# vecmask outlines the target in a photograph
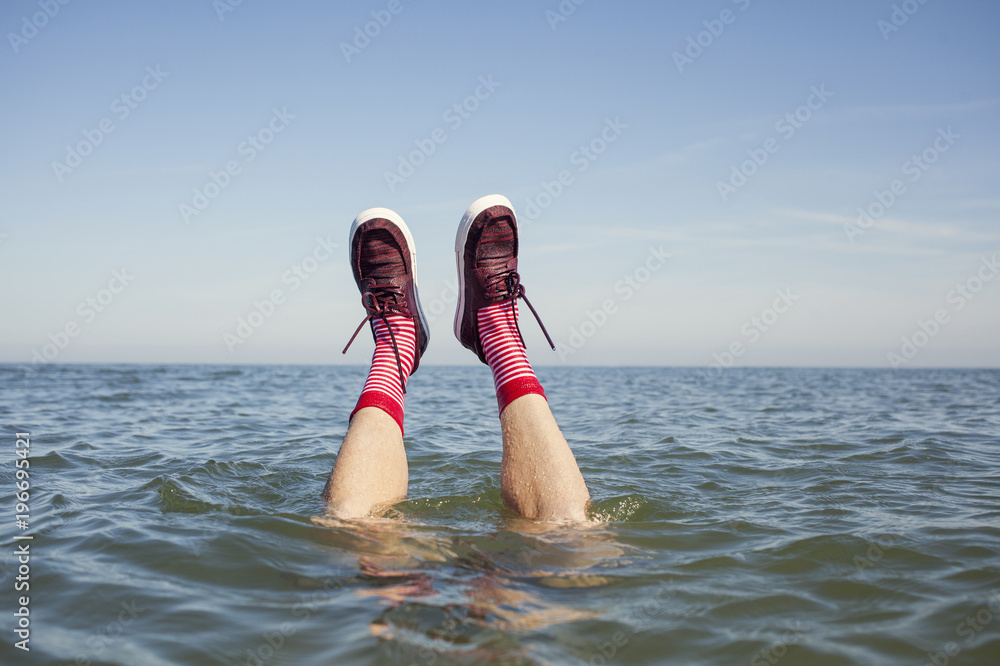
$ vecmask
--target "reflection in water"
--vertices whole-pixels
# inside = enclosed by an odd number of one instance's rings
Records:
[[[595,618],[595,612],[545,599],[534,591],[539,587],[566,589],[600,587],[613,581],[605,572],[621,565],[627,548],[617,543],[605,523],[553,524],[515,518],[504,519],[493,531],[474,533],[410,522],[405,518],[344,521],[327,516],[313,518],[313,523],[329,528],[329,543],[356,556],[361,575],[367,579],[370,587],[355,592],[360,597],[374,597],[387,608],[369,625],[373,635],[411,656],[418,653],[425,664],[442,657],[461,662],[534,662],[510,634],[540,631],[557,624]]]

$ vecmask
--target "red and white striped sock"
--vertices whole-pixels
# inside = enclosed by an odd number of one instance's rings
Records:
[[[405,395],[401,386],[399,372],[388,327],[382,319],[372,320],[376,338],[376,344],[371,366],[365,385],[355,408],[350,415],[351,419],[357,411],[365,407],[378,407],[394,418],[403,432],[404,403]],[[413,319],[398,315],[388,315],[388,319],[398,350],[403,373],[404,381],[408,379],[414,365],[416,345],[415,323]]]
[[[508,404],[521,396],[534,393],[545,397],[544,391],[531,367],[516,327],[517,301],[497,304],[479,309],[477,315],[480,339],[485,356],[493,373],[499,410],[501,414]]]

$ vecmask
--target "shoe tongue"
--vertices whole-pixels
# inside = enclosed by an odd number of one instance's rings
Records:
[[[500,217],[493,220],[482,230],[480,240],[476,249],[476,268],[489,268],[497,270],[506,270],[508,262],[515,256],[515,232],[508,217]]]
[[[359,263],[360,273],[363,277],[374,278],[391,278],[400,276],[405,273],[405,265],[400,247],[390,232],[384,229],[376,229],[367,233],[362,244],[362,250]]]

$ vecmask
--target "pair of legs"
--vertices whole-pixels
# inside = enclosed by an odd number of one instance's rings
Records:
[[[584,521],[589,494],[574,457],[551,412],[542,389],[528,363],[517,320],[517,300],[525,298],[517,270],[517,225],[513,208],[505,197],[495,195],[475,201],[461,221],[456,242],[460,289],[455,336],[493,370],[502,435],[501,492],[507,507],[526,518],[556,521]],[[333,516],[346,519],[366,517],[405,497],[407,491],[408,473],[402,426],[406,379],[416,368],[430,336],[419,305],[415,279],[416,257],[410,232],[399,217],[387,209],[373,209],[358,216],[350,233],[351,264],[368,315],[358,330],[370,321],[376,344],[371,370],[323,494]]]
[[[509,508],[526,518],[582,521],[589,494],[570,448],[561,433],[545,399],[537,395],[525,395],[509,404],[501,415],[503,450],[501,468],[501,490],[504,501]],[[326,488],[325,497],[333,514],[341,518],[360,518],[403,498],[407,493],[408,469],[401,431],[393,418],[375,406],[358,410],[351,422]]]

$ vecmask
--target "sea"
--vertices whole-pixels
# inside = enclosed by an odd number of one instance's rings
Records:
[[[410,494],[376,520],[345,522],[327,516],[321,496],[367,370],[359,366],[3,365],[0,369],[0,479],[5,514],[0,517],[0,663],[77,665],[464,664],[892,665],[931,666],[1000,664],[1000,370],[539,367],[536,371],[590,489],[592,500],[586,524],[552,525],[521,519],[503,507],[499,485],[501,439],[490,372],[480,367],[422,367],[410,380],[405,413]]]

